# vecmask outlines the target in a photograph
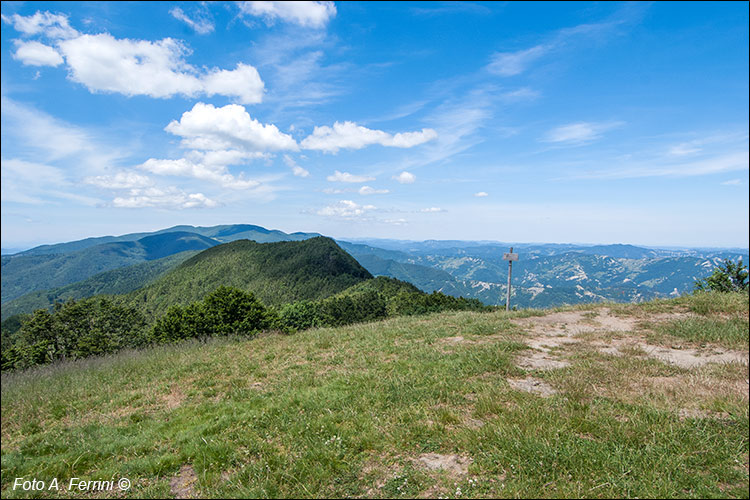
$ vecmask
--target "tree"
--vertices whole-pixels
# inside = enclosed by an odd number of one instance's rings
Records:
[[[741,291],[748,292],[748,271],[741,258],[736,264],[730,260],[726,260],[714,269],[712,275],[701,280],[695,282],[695,292],[711,291],[722,292],[737,292]]]

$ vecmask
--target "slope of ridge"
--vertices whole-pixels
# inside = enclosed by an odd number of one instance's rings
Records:
[[[126,294],[142,287],[155,280],[187,259],[197,254],[199,250],[189,250],[157,259],[100,273],[83,280],[60,287],[39,291],[32,292],[2,304],[2,321],[16,314],[30,313],[37,309],[49,308],[56,302],[64,302],[71,299],[82,299],[101,294],[113,295],[120,294]]]
[[[267,305],[279,304],[299,300],[315,300],[328,297],[373,276],[329,238],[317,237],[311,239],[270,243],[259,243],[247,240],[241,240],[216,246],[198,254],[149,285],[126,296],[124,300],[155,315],[163,313],[169,306],[178,304],[183,305],[199,300],[222,285],[235,287],[252,292]]]
[[[2,257],[2,302],[4,303],[27,293],[59,287],[85,279],[102,272],[164,257],[168,255],[190,250],[203,250],[218,244],[216,240],[194,233],[184,232],[172,232],[167,234],[147,236],[135,241],[129,241],[105,243],[66,254],[22,254]]]
[[[3,432],[1,489],[4,497],[24,496],[12,491],[15,478],[63,470],[67,476],[98,480],[126,477],[132,487],[126,494],[139,498],[189,497],[252,498],[458,498],[746,498],[748,490],[747,294],[693,296],[634,305],[610,304],[543,312],[456,312],[398,318],[335,328],[316,328],[293,335],[265,335],[252,340],[225,338],[123,353],[3,376],[2,406]],[[91,492],[68,491],[70,498],[91,498]]]

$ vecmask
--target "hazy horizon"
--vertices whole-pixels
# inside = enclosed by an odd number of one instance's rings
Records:
[[[180,224],[208,226],[237,222],[294,232],[317,232],[341,239],[362,238],[619,243],[653,247],[744,248],[750,246],[748,2],[623,3],[261,2],[2,2],[2,158],[1,236],[3,248],[29,247],[96,236],[158,230]]]

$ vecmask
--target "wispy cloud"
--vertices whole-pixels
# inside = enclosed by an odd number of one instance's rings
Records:
[[[512,76],[517,75],[525,71],[532,62],[536,60],[549,51],[549,47],[542,45],[538,45],[533,47],[513,52],[500,52],[493,55],[490,62],[487,66],[487,69],[490,73],[502,76]]]
[[[202,11],[196,12],[195,19],[191,18],[179,7],[174,7],[169,12],[174,18],[183,22],[199,34],[208,34],[214,31],[215,26],[212,20],[208,16],[208,11],[205,7]]]
[[[715,174],[734,171],[747,171],[749,167],[748,162],[749,151],[745,150],[709,157],[699,160],[687,162],[668,162],[652,160],[640,162],[605,170],[591,171],[587,173],[573,175],[572,178],[600,179],[614,179],[660,177],[689,177]]]
[[[568,145],[579,145],[591,142],[601,138],[603,133],[624,125],[623,121],[613,121],[611,122],[578,122],[565,125],[552,129],[544,136],[543,141],[553,143],[560,143]]]

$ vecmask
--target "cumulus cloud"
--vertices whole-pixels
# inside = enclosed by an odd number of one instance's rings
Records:
[[[486,192],[481,191],[476,193],[472,196],[477,197],[485,197],[489,196],[487,192]]]
[[[614,128],[621,126],[624,122],[608,122],[604,123],[582,122],[577,122],[558,127],[548,132],[543,140],[546,142],[572,144],[583,144],[600,138],[603,133]]]
[[[420,212],[425,213],[435,213],[444,212],[445,210],[441,208],[437,207],[432,207],[428,208],[425,208],[420,210]]]
[[[357,192],[361,195],[386,194],[390,192],[388,189],[375,189],[369,186],[362,186]]]
[[[199,34],[207,34],[214,31],[214,24],[204,16],[200,15],[193,19],[186,15],[180,7],[174,7],[169,12],[174,18],[183,22]]]
[[[329,20],[336,15],[336,7],[332,1],[247,1],[238,3],[242,13],[253,16],[263,18],[267,24],[273,24],[277,19],[304,27],[319,28],[325,27]]]
[[[366,215],[369,212],[376,209],[376,207],[372,205],[360,205],[350,200],[342,200],[337,203],[323,208],[316,212],[317,215],[347,219],[352,219],[359,218]]]
[[[226,150],[233,149],[256,152],[288,150],[294,151],[298,149],[296,141],[290,136],[279,131],[277,127],[271,124],[265,125],[250,117],[245,108],[239,105],[227,105],[223,107],[217,108],[210,104],[196,103],[192,109],[184,113],[179,121],[171,121],[164,130],[182,138],[182,147],[204,150]]]
[[[2,15],[3,22],[13,25],[14,29],[26,35],[42,35],[52,39],[63,39],[72,38],[78,35],[78,32],[70,26],[67,16],[48,12],[41,12],[37,11],[33,16],[23,16],[16,14],[7,17]]]
[[[410,148],[436,138],[438,133],[432,129],[424,129],[419,132],[409,132],[392,135],[383,131],[370,129],[360,126],[353,122],[346,121],[342,123],[336,121],[332,127],[324,126],[315,127],[312,134],[301,142],[301,146],[306,149],[336,153],[340,149],[360,149],[370,145],[377,144],[389,147]]]
[[[180,42],[169,37],[155,42],[143,40],[117,39],[108,33],[94,35],[83,35],[61,42],[59,46],[69,67],[71,79],[86,86],[91,92],[110,92],[121,93],[128,96],[143,95],[159,98],[167,98],[176,95],[191,97],[203,94],[211,96],[217,94],[232,97],[245,104],[257,103],[262,100],[264,85],[255,67],[240,63],[232,70],[215,69],[200,71],[188,64],[183,57],[190,51]]]
[[[219,163],[197,162],[187,158],[182,158],[174,160],[166,159],[154,159],[152,158],[137,167],[158,175],[188,177],[213,182],[219,184],[223,187],[233,189],[249,189],[258,187],[261,182],[235,177],[229,173],[226,166]]]
[[[56,48],[37,41],[27,42],[16,42],[19,48],[13,56],[25,64],[57,66],[66,62],[70,79],[85,86],[92,92],[105,92],[120,93],[127,96],[144,95],[157,98],[167,98],[177,95],[189,97],[221,95],[229,97],[244,105],[262,102],[265,86],[255,67],[239,62],[235,69],[208,68],[200,69],[188,64],[185,58],[191,51],[180,41],[170,38],[154,41],[131,39],[119,39],[107,33],[91,35],[81,34],[71,27],[66,16],[37,11],[33,16],[2,16],[3,21],[22,33],[31,36],[44,36],[55,41]],[[188,18],[178,6],[170,11],[173,16],[187,23],[201,34],[213,30],[213,25],[204,19],[197,21]]]
[[[340,172],[337,169],[333,175],[327,176],[327,180],[330,182],[360,183],[371,181],[375,181],[375,177],[365,176],[361,176],[355,175],[345,172]]]
[[[410,184],[416,181],[416,175],[406,171],[402,171],[398,176],[395,176],[391,177],[399,182],[399,183],[404,184]]]
[[[187,193],[175,187],[171,187],[164,189],[152,187],[145,189],[132,189],[126,197],[117,197],[113,200],[112,205],[121,208],[152,208],[175,209],[202,208],[212,208],[218,206],[218,203],[208,198],[203,193]]]
[[[124,189],[143,188],[151,185],[152,181],[149,177],[132,172],[119,172],[114,175],[102,176],[92,176],[84,179],[85,183],[108,189]]]
[[[25,65],[38,66],[50,66],[54,67],[58,66],[64,62],[63,58],[54,48],[36,41],[27,41],[13,40],[18,48],[13,55],[13,58],[20,61]]]

